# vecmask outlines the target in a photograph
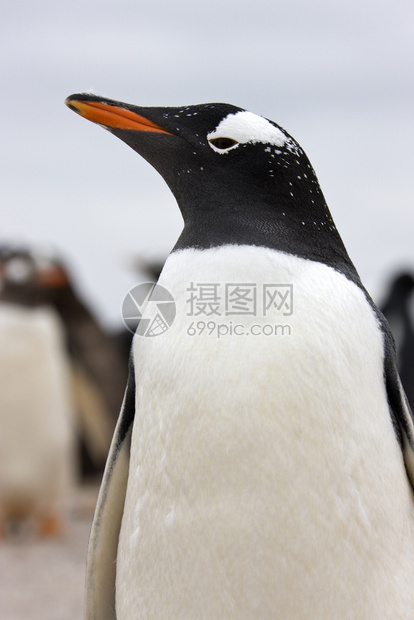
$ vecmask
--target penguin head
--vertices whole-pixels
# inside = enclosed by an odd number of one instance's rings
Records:
[[[281,127],[272,121],[230,104],[213,103],[179,107],[139,107],[88,94],[76,94],[66,98],[66,104],[77,113],[107,129],[129,145],[149,162],[162,175],[176,198],[182,213],[185,226],[176,248],[191,246],[203,248],[232,243],[267,246],[327,262],[332,259],[350,263],[318,183],[314,170],[299,144]],[[326,260],[327,252],[332,258]]]
[[[7,255],[3,255],[0,261],[1,265],[0,270],[4,284],[9,286],[12,285],[18,287],[26,287],[33,283],[35,275],[35,263],[30,253],[24,250],[14,250]]]

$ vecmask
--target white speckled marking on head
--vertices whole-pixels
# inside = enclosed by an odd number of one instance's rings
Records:
[[[288,141],[288,137],[277,127],[264,118],[248,111],[238,111],[240,112],[230,114],[221,121],[214,131],[209,133],[207,137],[210,142],[210,146],[218,153],[225,153],[235,148],[240,144],[259,142],[278,146],[282,146]],[[210,141],[221,137],[230,138],[238,143],[227,149],[219,149],[213,145]]]

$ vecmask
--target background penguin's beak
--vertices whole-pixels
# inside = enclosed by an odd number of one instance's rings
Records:
[[[87,119],[102,126],[109,128],[161,133],[173,135],[159,126],[140,115],[132,111],[122,107],[116,102],[109,104],[94,100],[87,100],[82,95],[82,99],[78,99],[76,95],[71,95],[65,100],[65,104],[72,110]]]

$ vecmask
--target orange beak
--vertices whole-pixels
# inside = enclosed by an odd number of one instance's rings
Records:
[[[111,128],[150,132],[162,133],[172,135],[172,134],[145,118],[127,109],[117,106],[94,101],[79,100],[68,97],[65,101],[66,105],[75,112],[87,119],[98,124]]]

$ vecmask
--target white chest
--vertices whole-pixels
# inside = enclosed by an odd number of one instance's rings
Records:
[[[390,420],[383,381],[382,339],[373,313],[360,290],[340,274],[324,266],[270,250],[228,246],[207,252],[185,251],[171,255],[159,281],[175,298],[177,315],[171,328],[154,338],[136,336],[134,346],[137,392],[128,486],[117,564],[117,609],[119,618],[246,618],[374,617],[381,608],[382,618],[395,616],[398,583],[414,578],[413,510],[411,494]],[[370,585],[361,595],[361,579]],[[405,527],[409,541],[400,537]],[[384,600],[390,601],[390,616],[387,611]]]

